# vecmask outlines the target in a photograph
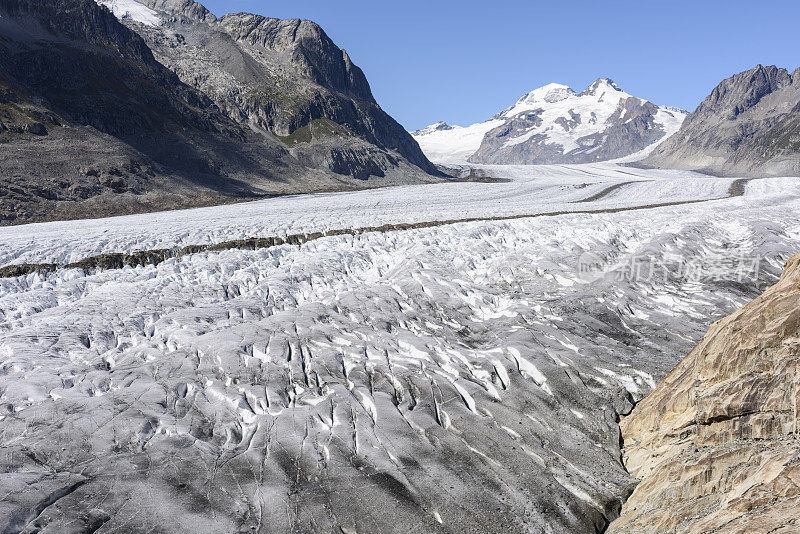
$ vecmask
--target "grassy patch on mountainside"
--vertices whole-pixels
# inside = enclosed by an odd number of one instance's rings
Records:
[[[61,123],[53,113],[24,101],[2,83],[0,83],[0,133],[7,130],[18,132],[28,131],[40,134],[46,133],[46,125],[57,125]]]
[[[339,124],[326,118],[314,119],[308,124],[297,129],[288,136],[279,136],[279,139],[285,144],[290,147],[303,143],[308,143],[316,139],[320,139],[339,136],[350,136],[352,135],[346,127]]]

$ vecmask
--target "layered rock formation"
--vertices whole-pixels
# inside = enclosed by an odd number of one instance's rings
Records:
[[[800,254],[790,260],[780,281],[752,303],[713,325],[703,340],[621,424],[626,465],[631,474],[642,480],[623,509],[622,516],[608,530],[613,534],[718,533],[732,534],[756,532],[788,534],[800,531],[800,385]]]
[[[114,13],[90,0],[0,0],[0,140],[5,158],[0,158],[0,224],[67,218],[110,215],[211,204],[274,194],[346,189],[435,180],[428,172],[436,172],[410,136],[375,104],[363,75],[315,24],[276,21],[245,14],[227,18],[224,25],[197,3],[164,1],[153,5],[174,11],[160,13],[132,0],[107,0]],[[162,53],[156,55],[133,27],[151,38],[157,50],[176,48],[171,64]],[[248,39],[266,39],[267,34],[276,40],[270,52],[263,44],[248,44]],[[307,105],[287,106],[299,95],[308,95]],[[161,23],[182,28],[183,34],[169,33]],[[270,75],[275,72],[290,73],[280,79]],[[228,27],[241,43],[223,31]]]
[[[686,169],[726,175],[795,175],[800,173],[800,68],[791,74],[785,68],[758,66],[722,81],[686,120],[677,134],[659,146],[643,164],[650,167]]]

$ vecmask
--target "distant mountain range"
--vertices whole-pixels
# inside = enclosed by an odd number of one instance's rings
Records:
[[[648,149],[677,131],[688,112],[677,108],[659,106],[626,93],[608,78],[600,78],[579,94],[566,85],[550,84],[523,95],[516,103],[487,121],[467,127],[451,126],[441,122],[412,133],[428,157],[436,163],[449,164],[537,164],[586,163],[622,158]]]
[[[758,66],[722,81],[692,114],[677,108],[660,106],[627,94],[609,79],[599,79],[580,94],[560,84],[550,84],[526,94],[514,105],[485,122],[466,127],[453,126],[440,122],[411,133],[428,157],[434,162],[446,165],[483,164],[548,164],[581,163],[616,160],[651,168],[691,170],[717,175],[800,175],[800,68],[793,72],[773,66]]]
[[[250,14],[236,14],[218,18],[192,0],[101,0],[102,6],[91,0],[0,0],[0,141],[4,157],[0,158],[0,224],[56,219],[110,215],[211,204],[275,194],[350,189],[392,184],[436,181],[441,176],[409,134],[376,104],[365,76],[317,25],[308,21],[272,19]]]
[[[723,175],[800,175],[800,68],[790,74],[786,69],[759,65],[752,69],[735,75],[721,82],[686,120],[677,134],[664,142],[641,164],[648,167],[685,169]]]

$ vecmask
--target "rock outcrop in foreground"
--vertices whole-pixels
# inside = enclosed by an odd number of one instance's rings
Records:
[[[786,534],[800,532],[800,440],[798,436],[800,333],[800,254],[791,258],[780,281],[747,306],[713,325],[703,340],[634,411],[621,425],[625,445],[624,456],[629,472],[642,480],[623,509],[621,518],[610,526],[610,533],[774,533]]]

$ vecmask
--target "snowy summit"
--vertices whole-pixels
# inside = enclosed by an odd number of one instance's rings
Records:
[[[467,127],[450,126],[442,122],[412,133],[428,157],[437,163],[452,164],[478,163],[483,164],[528,164],[583,163],[611,160],[637,154],[644,155],[657,144],[678,130],[687,113],[676,108],[660,106],[626,93],[609,78],[600,78],[580,93],[565,85],[552,83],[525,94],[512,106],[499,113],[488,121]]]

